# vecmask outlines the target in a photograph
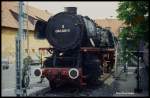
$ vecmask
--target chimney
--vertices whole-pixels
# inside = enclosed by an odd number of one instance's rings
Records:
[[[77,7],[65,7],[64,10],[65,12],[73,14],[77,14]]]

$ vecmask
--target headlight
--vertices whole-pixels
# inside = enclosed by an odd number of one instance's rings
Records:
[[[69,71],[69,76],[71,79],[75,79],[78,78],[79,74],[79,70],[75,68],[71,68]]]
[[[42,70],[39,68],[34,70],[34,75],[37,76],[41,76],[42,74]]]

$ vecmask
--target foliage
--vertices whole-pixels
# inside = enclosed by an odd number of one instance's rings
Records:
[[[148,28],[149,24],[148,18],[149,16],[149,2],[147,1],[121,1],[120,3],[119,1],[119,6],[117,10],[118,15],[117,18],[118,18],[123,21],[124,21],[124,22],[126,26],[127,27],[123,28],[122,32],[120,32],[119,37],[120,40],[121,38],[121,42],[123,53],[123,57],[125,60],[125,61],[130,57],[126,56],[129,55],[129,52],[126,52],[132,50],[136,50],[138,49],[139,41],[142,40],[146,41],[147,43],[149,40],[148,36],[149,26]]]

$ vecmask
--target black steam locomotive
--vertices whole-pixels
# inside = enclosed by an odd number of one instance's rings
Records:
[[[53,55],[51,56],[46,58],[46,59],[43,63],[43,67],[40,69],[35,70],[35,75],[38,76],[46,77],[49,81],[51,87],[54,88],[58,84],[70,81],[81,85],[87,85],[85,84],[95,83],[100,77],[100,76],[103,72],[104,65],[107,65],[106,70],[109,72],[113,67],[114,61],[115,43],[115,39],[114,35],[110,31],[105,29],[98,26],[97,25],[93,20],[86,16],[85,17],[77,14],[77,8],[75,7],[66,7],[64,12],[61,12],[49,18],[49,20],[47,21],[38,20],[35,27],[35,37],[39,39],[47,39],[49,43],[49,44],[53,46],[53,48],[45,48]]]

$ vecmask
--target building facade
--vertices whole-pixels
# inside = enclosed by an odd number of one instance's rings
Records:
[[[98,25],[99,26],[100,26],[104,28],[109,29],[113,34],[114,32],[114,34],[117,38],[120,32],[121,32],[122,28],[126,27],[125,26],[124,22],[117,19],[95,19],[95,21]]]
[[[14,2],[15,1],[11,2],[2,2],[2,13],[1,34],[1,43],[2,47],[1,48],[1,52],[2,60],[5,59],[9,61],[9,63],[14,63],[15,59],[16,51],[16,42],[15,44],[16,37],[17,31],[18,33],[19,22],[18,18],[19,14],[19,10],[18,6],[19,6],[18,2]],[[48,20],[48,19],[52,14],[49,13],[49,12],[42,10],[40,10],[36,8],[26,5],[24,7],[25,15],[28,17],[24,18],[24,34],[23,39],[24,55],[27,55],[27,51],[29,51],[30,55],[37,54],[39,53],[38,49],[42,47],[50,47],[50,46],[47,41],[48,40],[39,40],[35,38],[34,37],[34,30],[35,24],[37,20],[38,19],[42,19],[46,21]],[[29,40],[29,45],[28,43]],[[27,48],[28,47],[30,48]]]

